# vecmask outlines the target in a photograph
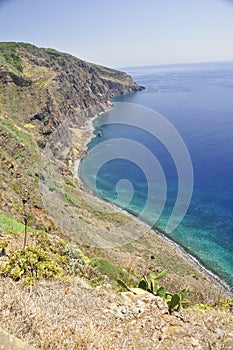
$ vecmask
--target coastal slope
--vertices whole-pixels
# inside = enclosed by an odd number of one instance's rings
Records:
[[[0,44],[0,141],[2,170],[1,175],[1,200],[0,209],[7,214],[12,214],[18,216],[20,202],[23,195],[22,190],[26,188],[31,194],[31,204],[35,209],[43,207],[38,190],[38,184],[40,157],[40,152],[55,129],[65,120],[76,116],[77,126],[82,127],[87,121],[87,116],[79,111],[92,109],[97,113],[103,111],[111,105],[111,98],[115,95],[134,92],[142,89],[125,73],[83,61],[69,54],[59,52],[53,49],[39,48],[33,45],[24,43],[4,42]],[[88,117],[94,116],[88,113]]]

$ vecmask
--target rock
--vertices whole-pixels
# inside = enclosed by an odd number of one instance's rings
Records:
[[[193,338],[191,338],[191,342],[193,347],[198,347],[199,345],[199,341],[197,339]]]
[[[17,338],[12,335],[1,329],[0,330],[0,350],[33,350],[33,348],[29,346],[18,338]]]
[[[215,330],[216,334],[220,337],[223,337],[225,334],[224,330],[220,329],[221,328],[216,328]]]

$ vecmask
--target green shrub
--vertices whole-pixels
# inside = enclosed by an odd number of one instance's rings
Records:
[[[90,220],[86,218],[81,215],[77,216],[79,217],[79,219],[89,224],[91,224],[91,221]]]
[[[4,242],[0,242],[0,249],[4,249],[8,246],[9,242],[10,241],[2,241]]]
[[[5,248],[8,246],[9,242],[10,241],[5,240],[7,241],[0,242],[0,256],[3,255],[5,255]]]
[[[3,229],[4,233],[9,234],[20,233],[24,233],[24,228],[25,230],[24,224],[21,223],[13,219],[12,218],[2,214],[0,214],[0,224]],[[29,232],[33,232],[34,230],[34,229],[29,227],[28,230]]]
[[[228,311],[232,312],[233,310],[233,300],[228,300],[228,299],[226,300],[220,300],[217,302],[210,304],[196,304],[194,305],[194,309],[197,309],[208,310],[212,311],[220,309],[221,310]]]
[[[226,300],[219,300],[214,306],[219,308],[223,310],[232,311],[233,311],[233,300],[228,300],[228,299]]]
[[[75,184],[69,180],[67,180],[66,179],[65,184],[74,188],[76,188]]]
[[[90,265],[95,268],[103,275],[105,275],[109,277],[109,279],[113,280],[117,280],[119,278],[123,277],[122,269],[119,266],[115,265],[105,258],[95,258],[90,261]]]
[[[0,64],[4,66],[10,70],[11,71],[17,74],[21,74],[23,72],[22,61],[22,60],[19,53],[16,51],[17,45],[17,43],[9,43],[5,42],[0,44]]]
[[[22,279],[25,284],[29,284],[36,280],[44,278],[56,278],[60,277],[64,275],[64,271],[62,266],[54,259],[52,259],[47,251],[34,246],[28,246],[22,249],[17,250],[12,254],[10,258],[2,268],[1,273],[2,275],[12,277],[15,281]]]
[[[84,273],[84,267],[87,262],[88,264],[90,260],[87,258],[77,246],[76,244],[68,243],[65,247],[65,253],[68,258],[68,261],[66,269],[68,273],[74,275],[79,274],[83,275]]]

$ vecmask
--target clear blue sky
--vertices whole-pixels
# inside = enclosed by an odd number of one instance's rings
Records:
[[[41,47],[52,47],[89,61],[113,67],[199,61],[233,60],[233,0],[227,0],[88,0],[0,0],[0,41],[20,41],[29,42]]]

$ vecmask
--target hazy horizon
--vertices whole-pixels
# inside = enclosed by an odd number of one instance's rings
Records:
[[[228,0],[192,0],[188,1],[182,0],[147,0],[143,2],[138,0],[133,3],[120,0],[116,3],[105,0],[92,0],[91,4],[82,0],[55,0],[35,2],[28,0],[0,0],[0,41],[21,41],[30,43],[40,47],[50,47],[73,55],[87,61],[110,67],[148,66],[153,65],[216,61],[233,61],[233,20],[233,3]]]

